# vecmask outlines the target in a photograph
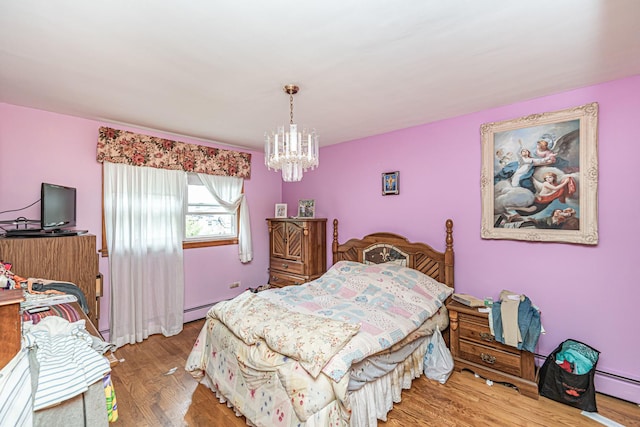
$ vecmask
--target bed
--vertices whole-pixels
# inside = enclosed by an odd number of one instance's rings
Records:
[[[338,220],[333,220],[333,265],[322,277],[302,285],[269,289],[256,293],[247,291],[232,299],[218,303],[209,310],[205,323],[186,362],[185,369],[214,392],[221,403],[225,403],[239,416],[244,416],[248,425],[263,426],[376,426],[378,419],[385,420],[394,403],[400,402],[402,389],[410,389],[412,380],[422,375],[423,361],[428,339],[435,329],[444,330],[448,325],[448,317],[444,303],[454,290],[453,221],[446,220],[445,250],[441,252],[424,243],[413,243],[401,236],[390,233],[376,233],[340,244],[338,238]]]

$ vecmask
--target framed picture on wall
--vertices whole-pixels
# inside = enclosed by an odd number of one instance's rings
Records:
[[[506,239],[548,242],[558,242],[596,245],[598,241],[597,198],[598,171],[597,138],[598,104],[592,103],[559,111],[534,114],[517,119],[481,125],[482,159],[481,188],[482,198],[482,216],[481,237],[485,239]]]
[[[298,213],[299,218],[315,218],[315,201],[311,199],[305,200],[299,200]]]
[[[275,205],[275,217],[278,218],[286,218],[287,216],[287,204],[283,204],[279,203]]]
[[[394,172],[390,172],[382,173],[382,195],[399,195],[399,171]]]

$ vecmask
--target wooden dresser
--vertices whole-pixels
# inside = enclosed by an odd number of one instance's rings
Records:
[[[87,316],[96,328],[98,324],[98,311],[99,303],[96,297],[97,280],[99,276],[98,263],[98,255],[96,249],[96,235],[85,234],[76,236],[45,237],[33,238],[0,238],[0,259],[12,263],[12,271],[19,276],[27,278],[38,278],[71,282],[77,285],[84,293],[90,310]]]
[[[326,270],[326,218],[302,218],[298,219],[278,218],[267,218],[268,224],[270,247],[269,285],[278,287],[301,284],[315,279],[322,275]]]
[[[4,367],[21,349],[21,331],[20,304],[24,299],[22,290],[0,290],[0,361],[0,369]]]
[[[467,369],[484,378],[497,382],[508,383],[518,388],[521,394],[538,400],[538,389],[535,379],[535,371],[534,354],[523,350],[497,342],[491,333],[488,322],[488,313],[479,313],[477,308],[472,308],[453,301],[447,304],[450,320],[450,348],[454,361],[454,367],[456,371]]]

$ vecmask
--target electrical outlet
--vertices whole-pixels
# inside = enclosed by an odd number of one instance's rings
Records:
[[[236,288],[240,286],[240,281],[236,281],[238,282],[234,282],[230,284],[229,288]]]

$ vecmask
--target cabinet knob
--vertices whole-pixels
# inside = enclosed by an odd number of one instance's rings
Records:
[[[276,282],[279,281],[279,278],[275,276],[271,276],[271,280],[272,282]]]
[[[485,353],[481,353],[481,360],[486,363],[491,364],[495,364],[496,360],[496,357]]]
[[[282,265],[283,268],[287,269],[288,268],[288,264],[284,263]]]

